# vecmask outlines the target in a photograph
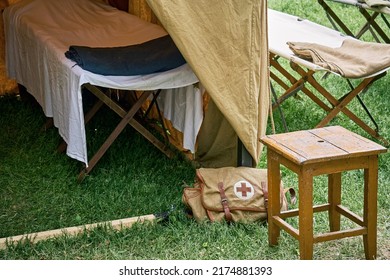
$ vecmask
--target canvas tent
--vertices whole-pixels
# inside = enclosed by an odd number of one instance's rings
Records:
[[[267,1],[257,0],[243,0],[239,1],[223,0],[201,0],[193,1],[171,0],[146,0],[149,6],[171,36],[184,57],[190,65],[211,98],[205,113],[205,118],[198,139],[198,149],[196,153],[196,159],[204,166],[216,167],[236,164],[237,144],[239,140],[253,159],[253,164],[257,164],[262,148],[259,139],[265,132],[268,117],[269,99],[268,47],[267,40]],[[130,8],[135,5],[141,5],[141,1],[133,1],[129,3]]]
[[[122,4],[126,1],[104,0],[106,2],[116,2],[122,9],[127,8],[133,13],[149,21],[161,24],[168,32],[184,57],[195,73],[206,90],[205,99],[209,97],[206,102],[204,120],[197,139],[197,149],[194,156],[195,160],[205,167],[233,166],[237,164],[237,157],[238,143],[242,142],[243,146],[253,160],[252,164],[257,164],[262,148],[259,138],[265,133],[269,108],[269,84],[267,30],[267,0],[242,0],[238,1],[224,0],[200,0],[194,1],[172,0],[128,0],[127,6]]]

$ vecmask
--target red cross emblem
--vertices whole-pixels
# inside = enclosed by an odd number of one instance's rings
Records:
[[[254,196],[254,189],[251,183],[250,183],[246,181],[238,181],[240,182],[236,182],[234,186],[234,192],[237,197],[243,200],[247,200]]]
[[[237,192],[241,192],[241,193],[243,197],[247,197],[247,192],[251,192],[251,188],[250,188],[246,186],[246,182],[241,182],[241,187],[239,187],[237,188]]]

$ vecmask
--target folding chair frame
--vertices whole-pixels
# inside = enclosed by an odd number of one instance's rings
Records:
[[[360,3],[355,3],[359,11],[363,16],[366,20],[366,22],[362,28],[355,34],[346,26],[338,16],[324,0],[318,0],[318,2],[322,7],[325,11],[328,18],[333,27],[337,30],[341,29],[345,34],[359,39],[364,34],[369,30],[376,42],[380,43],[382,39],[384,43],[390,43],[390,39],[389,37],[378,24],[376,21],[379,15],[388,28],[390,28],[390,24],[384,14],[374,10],[372,12],[368,12]]]
[[[381,141],[387,146],[389,142],[379,135],[379,128],[374,120],[375,129],[372,128],[347,108],[347,105],[356,97],[358,98],[367,114],[368,114],[371,120],[373,119],[367,108],[358,96],[362,92],[367,90],[369,86],[377,80],[386,75],[386,71],[381,74],[363,79],[357,86],[353,88],[341,98],[337,99],[319,83],[317,81],[314,77],[315,71],[301,67],[301,66],[294,62],[290,61],[290,67],[301,77],[297,79],[290,73],[284,69],[282,65],[278,62],[279,56],[278,56],[270,52],[270,62],[271,68],[270,75],[271,79],[281,86],[286,91],[273,103],[273,109],[275,109],[282,104],[285,100],[301,91],[305,94],[318,105],[328,113],[316,126],[315,128],[324,127],[342,111],[347,117],[353,121],[365,131],[373,137]],[[330,106],[325,103],[310,90],[305,84],[309,84],[330,103]],[[283,76],[289,81],[290,85],[286,83],[279,77],[277,73],[281,74]]]

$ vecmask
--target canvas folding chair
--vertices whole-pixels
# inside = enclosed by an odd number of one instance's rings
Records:
[[[357,7],[360,13],[365,20],[365,24],[361,28],[360,30],[354,33],[342,20],[331,7],[333,5],[328,5],[325,0],[318,0],[318,2],[322,7],[325,11],[328,18],[333,27],[337,30],[339,30],[350,36],[360,39],[366,32],[370,32],[375,40],[378,42],[390,43],[390,39],[388,31],[390,27],[390,24],[386,16],[390,16],[390,10],[389,6],[371,6],[366,3],[370,3],[369,1],[365,1],[351,0],[327,0],[333,2],[351,6]]]
[[[377,80],[385,75],[387,69],[380,71],[374,75],[359,79],[359,84],[353,87],[349,80],[345,79],[350,83],[351,90],[340,98],[337,98],[323,86],[317,80],[315,76],[317,72],[340,75],[306,60],[302,59],[296,56],[289,48],[286,43],[289,42],[310,42],[325,45],[331,47],[335,47],[340,46],[346,37],[338,32],[307,20],[304,20],[294,16],[271,10],[269,10],[268,17],[270,62],[271,68],[270,74],[271,82],[278,84],[284,91],[273,103],[273,109],[278,108],[286,99],[300,91],[305,94],[320,107],[328,113],[315,127],[324,127],[337,115],[341,112],[372,136],[381,141],[388,143],[385,139],[379,135],[379,129],[374,119],[365,105],[359,95]],[[370,126],[349,109],[346,106],[356,97],[367,113],[374,125],[374,129]],[[289,61],[292,73],[285,69],[285,63],[280,62],[283,59]]]

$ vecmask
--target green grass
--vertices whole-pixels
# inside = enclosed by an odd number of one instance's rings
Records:
[[[168,219],[157,223],[137,224],[131,228],[116,231],[106,227],[100,227],[88,233],[83,233],[75,237],[65,236],[33,244],[27,242],[11,245],[6,250],[0,250],[0,259],[222,259],[299,259],[298,245],[295,239],[282,231],[278,247],[268,247],[267,225],[259,223],[247,225],[238,224],[212,223],[199,224],[185,215],[181,199],[184,182],[191,184],[196,173],[191,164],[179,156],[169,160],[128,126],[119,137],[87,178],[79,185],[76,179],[82,164],[55,151],[60,140],[56,128],[40,131],[45,119],[41,109],[12,96],[0,98],[0,238],[14,235],[162,212],[174,208]],[[390,156],[384,153],[379,159],[378,224],[378,259],[390,259],[390,191]],[[300,93],[299,98],[291,98],[282,105],[290,131],[313,128],[324,115],[323,111]],[[375,117],[385,138],[390,139],[390,99],[386,95],[390,78],[386,76],[380,80],[363,95],[363,99]],[[362,237],[354,237],[314,245],[314,259],[364,259]],[[327,25],[326,17],[315,0],[300,1],[304,9],[294,1],[270,0],[269,7],[306,18]],[[92,153],[111,131],[119,119],[110,110],[105,110],[87,125],[88,150]],[[343,203],[358,214],[362,213],[362,194],[363,172],[359,170],[343,174]],[[315,188],[314,199],[316,203],[324,203],[327,196],[326,176],[315,177]],[[341,114],[331,124],[343,126],[368,138],[373,139]],[[326,79],[326,87],[341,94],[346,88],[339,78]],[[286,186],[297,187],[297,175],[282,167],[283,180]],[[318,213],[315,220],[315,232],[327,231],[326,216]],[[284,132],[279,114],[275,111],[274,115],[277,132]],[[349,108],[367,121],[358,104],[354,103]],[[266,167],[265,153],[263,153],[259,166]],[[343,221],[343,227],[351,226],[347,221]]]

